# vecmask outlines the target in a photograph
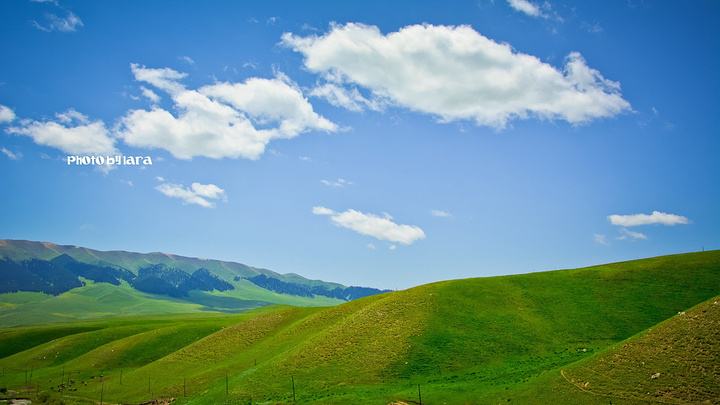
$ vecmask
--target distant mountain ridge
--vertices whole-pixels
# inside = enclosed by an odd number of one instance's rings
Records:
[[[0,293],[41,293],[56,297],[74,291],[80,294],[95,294],[91,291],[81,292],[88,289],[99,291],[93,285],[106,283],[134,300],[148,299],[151,305],[157,305],[159,300],[173,303],[202,305],[201,310],[233,312],[270,304],[288,304],[302,306],[331,305],[386,291],[364,287],[349,287],[336,283],[307,279],[296,274],[282,274],[233,262],[195,258],[163,253],[140,253],[121,251],[101,251],[82,247],[20,240],[0,240]],[[34,297],[30,305],[35,313],[43,313],[42,298]],[[14,305],[0,309],[0,318],[12,315]],[[85,308],[94,305],[91,300],[78,306],[77,314],[82,315]],[[128,289],[149,295],[143,296],[129,294]],[[49,300],[46,305],[51,306],[54,301]]]
[[[108,265],[122,268],[137,273],[140,268],[155,264],[161,264],[190,273],[200,268],[205,268],[212,273],[224,279],[229,280],[239,275],[243,277],[251,277],[261,274],[284,281],[311,286],[320,285],[330,288],[345,287],[341,284],[319,280],[310,280],[293,273],[282,274],[266,269],[258,268],[235,262],[189,257],[159,252],[141,253],[118,250],[103,251],[71,245],[61,245],[49,242],[4,239],[0,241],[0,257],[5,257],[17,262],[29,259],[35,259],[50,260],[62,254],[66,254],[80,262],[99,265]]]

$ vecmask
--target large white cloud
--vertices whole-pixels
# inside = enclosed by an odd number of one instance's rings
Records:
[[[241,83],[217,83],[196,89],[187,89],[180,81],[187,75],[168,68],[154,69],[132,64],[131,68],[136,80],[146,83],[168,94],[174,103],[175,113],[156,106],[149,110],[131,110],[123,117],[118,128],[118,135],[127,144],[138,147],[166,149],[177,158],[188,159],[199,155],[212,158],[239,157],[256,159],[264,152],[267,144],[273,139],[292,138],[306,131],[316,130],[332,132],[337,130],[337,126],[315,112],[298,87],[284,75],[279,74],[273,79],[251,78]]]
[[[556,68],[533,56],[515,51],[509,44],[496,42],[482,35],[469,26],[412,25],[384,35],[377,27],[354,23],[333,25],[326,34],[301,37],[288,33],[283,34],[281,43],[304,55],[306,69],[321,75],[326,82],[347,87],[359,86],[369,91],[373,100],[392,104],[439,117],[443,121],[474,120],[477,124],[501,128],[513,119],[533,117],[564,120],[573,124],[584,123],[597,118],[610,117],[630,109],[630,105],[622,96],[619,83],[605,79],[600,72],[589,67],[577,51],[569,54],[562,68]],[[346,93],[320,87],[313,92],[325,96],[334,104],[357,110],[363,104]]]
[[[312,209],[313,214],[317,215],[328,216],[335,225],[349,229],[361,234],[373,237],[377,239],[387,241],[409,245],[418,240],[425,238],[425,233],[420,227],[395,223],[392,217],[387,214],[380,216],[365,213],[352,209],[347,210],[343,212],[335,212],[334,210],[321,206],[317,206]]]
[[[226,195],[223,189],[213,184],[204,184],[193,182],[189,188],[182,185],[169,183],[163,183],[155,187],[157,190],[168,197],[180,199],[186,204],[191,204],[198,205],[205,208],[212,208],[216,205],[212,200],[226,200]]]
[[[111,154],[115,152],[115,141],[110,135],[104,123],[100,120],[90,121],[86,116],[72,109],[62,113],[58,113],[55,120],[40,121],[21,119],[19,125],[7,128],[7,132],[30,137],[35,143],[56,148],[70,154]]]
[[[657,211],[654,211],[650,214],[639,214],[621,215],[615,214],[607,216],[611,224],[619,226],[628,227],[657,224],[671,226],[681,224],[688,224],[689,222],[688,218],[680,215],[666,213]]]
[[[6,123],[10,122],[14,120],[16,116],[14,112],[11,108],[8,107],[3,105],[0,105],[0,123]]]

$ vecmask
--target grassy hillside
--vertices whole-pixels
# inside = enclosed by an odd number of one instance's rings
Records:
[[[608,403],[604,389],[631,389],[643,378],[630,379],[635,360],[626,361],[628,371],[617,371],[621,387],[604,388],[597,379],[588,381],[597,392],[588,392],[562,378],[559,370],[566,370],[571,381],[587,381],[589,370],[604,372],[597,363],[621,342],[720,293],[720,251],[661,257],[574,270],[442,282],[369,297],[330,308],[267,307],[236,315],[124,319],[100,322],[76,322],[63,325],[4,329],[0,334],[0,345],[4,351],[0,364],[6,371],[0,383],[15,389],[40,384],[40,390],[58,396],[109,400],[117,402],[138,402],[161,397],[176,397],[179,403],[204,404],[229,402],[292,403],[294,381],[296,403],[382,403],[418,401],[418,385],[424,404],[500,403]],[[703,353],[671,349],[674,355],[696,358],[694,367],[712,368],[717,355],[716,339]],[[700,399],[707,399],[711,377],[686,380]],[[639,403],[640,397],[612,398],[613,403]],[[680,334],[663,333],[668,344],[678,341]],[[684,375],[666,368],[659,372],[679,378]],[[702,331],[700,341],[717,338]],[[71,383],[59,383],[72,370]],[[26,382],[27,368],[32,368],[32,378]]]
[[[180,313],[190,313],[202,311],[202,305],[169,299],[165,297],[157,297],[134,290],[125,284],[118,287],[104,283],[88,283],[86,286],[74,289],[60,295],[55,296],[32,292],[22,292],[7,294],[0,294],[0,325],[7,326],[85,319],[116,315],[134,315]]]
[[[119,286],[103,283],[95,283],[84,279],[86,285],[56,296],[33,292],[23,292],[0,294],[0,327],[28,325],[116,316],[173,314],[219,312],[236,312],[273,304],[304,306],[324,306],[335,305],[344,301],[324,297],[301,297],[277,293],[263,289],[245,280],[233,281],[236,289],[222,292],[192,292],[188,298],[180,299],[140,292],[123,283]]]
[[[620,344],[597,356],[563,370],[563,376],[580,388],[591,393],[611,397],[678,403],[695,403],[708,400],[712,403],[720,403],[720,296],[717,296],[685,312],[681,311],[670,319],[631,339]]]

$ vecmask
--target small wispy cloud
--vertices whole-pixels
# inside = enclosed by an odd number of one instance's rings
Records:
[[[13,121],[16,117],[14,111],[10,108],[6,106],[2,105],[0,105],[0,123],[8,123]]]
[[[342,178],[338,178],[337,180],[327,180],[325,179],[321,180],[321,183],[329,187],[342,188],[353,184],[353,182],[347,180]]]
[[[431,215],[435,217],[439,217],[444,218],[450,217],[453,215],[449,212],[444,210],[438,210],[434,209],[430,211]]]
[[[81,19],[77,15],[70,11],[67,11],[64,17],[51,13],[45,13],[45,20],[42,24],[36,20],[32,21],[34,27],[39,30],[46,32],[58,31],[59,32],[74,32],[83,27],[84,25]]]
[[[605,245],[609,245],[609,243],[607,239],[607,236],[603,234],[594,234],[593,237],[594,242],[598,244]]]
[[[141,91],[143,96],[149,100],[154,104],[157,104],[160,100],[160,96],[152,90],[143,86],[141,86]]]
[[[603,33],[604,29],[600,24],[596,22],[591,24],[586,22],[582,24],[582,28],[584,29],[589,33],[594,34],[598,34]]]
[[[14,152],[4,147],[2,147],[1,149],[0,147],[0,151],[10,159],[13,160],[18,160],[22,158],[22,153],[18,152]]]
[[[529,0],[507,0],[508,5],[513,9],[530,17],[548,19],[562,22],[563,18],[558,13],[554,11],[549,1],[545,1],[541,3],[537,3]]]
[[[330,217],[331,222],[336,225],[379,240],[409,245],[418,240],[424,239],[426,235],[420,227],[411,225],[400,224],[396,223],[390,215],[386,213],[381,216],[373,214],[364,213],[353,209],[349,209],[343,212],[337,212],[331,209],[320,206],[312,207],[312,214]]]
[[[179,184],[165,183],[161,184],[155,187],[161,193],[171,198],[176,198],[181,200],[186,204],[191,204],[198,205],[205,208],[214,208],[215,202],[210,200],[220,200],[227,201],[226,193],[223,189],[213,184],[204,184],[193,182],[189,188]]]
[[[539,6],[532,2],[527,0],[507,0],[508,5],[512,8],[517,11],[525,14],[532,17],[542,17],[542,12]]]
[[[303,23],[300,28],[301,30],[306,31],[311,31],[315,32],[319,31],[319,29],[312,25],[308,23]]]
[[[179,56],[178,59],[183,62],[188,64],[189,65],[194,65],[195,63],[194,58],[193,60],[190,56],[182,55],[184,56]]]
[[[648,237],[644,234],[640,232],[631,231],[626,228],[621,228],[620,231],[620,235],[615,239],[622,240],[646,240]]]

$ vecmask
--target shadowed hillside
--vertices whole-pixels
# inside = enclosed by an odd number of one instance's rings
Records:
[[[720,295],[709,300],[687,311],[682,311],[668,320],[594,358],[589,359],[562,371],[563,375],[580,389],[596,394],[612,397],[674,403],[695,403],[706,401],[720,404]]]

